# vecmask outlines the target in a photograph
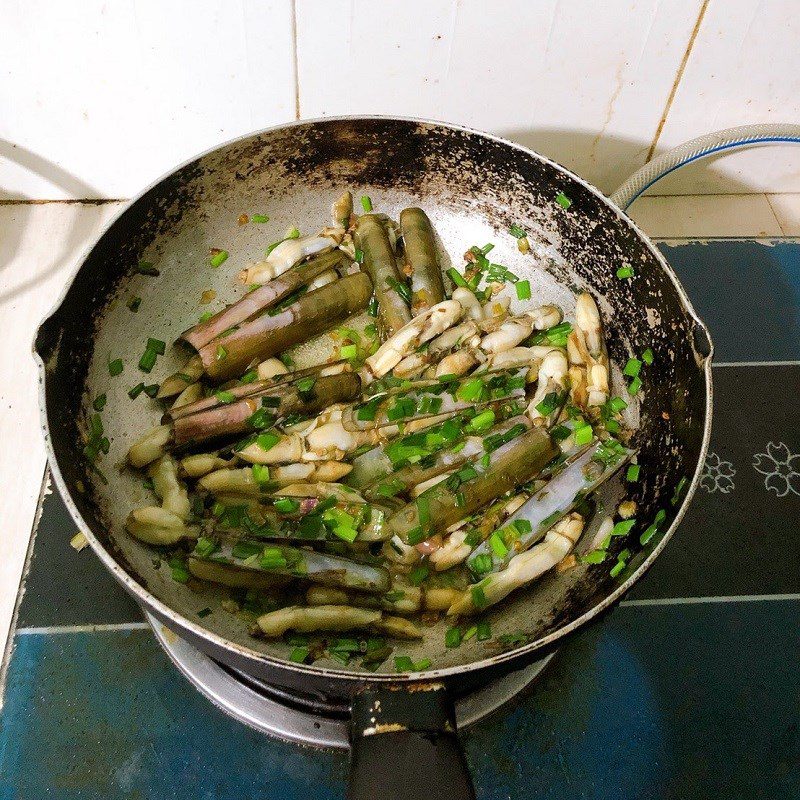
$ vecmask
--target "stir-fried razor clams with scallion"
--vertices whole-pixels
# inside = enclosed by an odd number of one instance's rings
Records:
[[[641,386],[640,369],[654,358],[649,350],[625,364],[626,384],[614,395],[600,312],[590,293],[578,293],[572,322],[555,305],[537,305],[529,283],[491,259],[492,243],[468,248],[462,268],[443,271],[431,222],[422,208],[403,209],[397,223],[361,197],[362,214],[355,215],[350,191],[333,203],[331,224],[312,236],[294,229],[235,277],[248,288],[241,298],[216,313],[206,313],[178,339],[187,354],[185,366],[158,384],[131,387],[131,399],[143,392],[165,404],[161,420],[129,448],[126,468],[137,470],[154,495],[151,504],[131,511],[125,525],[130,535],[156,549],[176,580],[196,589],[205,581],[228,588],[230,597],[216,613],[237,613],[255,637],[287,637],[293,660],[309,663],[323,656],[374,668],[390,657],[397,640],[422,638],[424,626],[446,615],[451,622],[444,641],[449,648],[492,637],[482,612],[551,571],[610,561],[613,576],[623,571],[631,552],[611,542],[630,533],[635,523],[635,504],[627,499],[578,545],[596,508],[592,493],[621,469],[630,483],[640,476],[622,413]],[[296,370],[291,348],[322,334],[334,340],[335,356],[314,366]],[[93,462],[108,449],[100,415],[106,396],[95,398],[85,453]],[[515,225],[497,236],[515,244],[523,258],[535,258],[525,230]],[[138,368],[149,374],[166,344],[151,338]],[[430,664],[395,655],[397,671],[425,669]],[[211,265],[225,269],[226,251],[212,251]],[[519,313],[510,312],[512,296],[529,306]],[[242,217],[239,224],[268,221],[265,216]],[[122,368],[111,361],[108,372],[117,376]]]

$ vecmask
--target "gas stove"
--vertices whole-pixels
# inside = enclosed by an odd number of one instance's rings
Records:
[[[540,792],[552,798],[800,797],[800,640],[797,623],[800,606],[800,430],[796,421],[800,390],[800,244],[716,241],[662,245],[714,336],[716,346],[714,431],[700,489],[677,535],[649,573],[614,612],[564,645],[547,664],[539,663],[460,699],[457,715],[478,798],[496,800]],[[124,798],[240,800],[248,796],[287,799],[343,798],[347,768],[347,712],[318,698],[291,695],[220,666],[156,623],[151,624],[88,550],[76,554],[68,544],[76,530],[62,502],[46,480],[2,676],[3,706],[0,722],[0,800],[115,800]],[[743,328],[742,300],[752,309]]]

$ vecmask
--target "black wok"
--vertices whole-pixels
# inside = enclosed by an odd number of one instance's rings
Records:
[[[472,790],[452,727],[451,696],[536,660],[621,598],[657,557],[677,526],[694,491],[711,429],[711,341],[674,274],[647,237],[598,191],[558,165],[518,145],[456,126],[394,118],[333,118],[278,127],[228,143],[178,168],[130,203],[92,247],[58,305],[39,329],[34,349],[40,364],[44,427],[53,474],[71,513],[104,564],[145,609],[212,658],[283,688],[353,705],[353,797],[469,797]],[[135,367],[149,335],[171,342],[197,318],[200,293],[213,288],[225,302],[235,293],[231,276],[292,224],[311,233],[328,217],[330,203],[344,187],[371,196],[376,209],[396,217],[403,206],[425,207],[440,236],[442,250],[457,261],[470,244],[498,241],[497,258],[532,285],[534,301],[558,303],[571,315],[574,291],[586,287],[597,299],[605,323],[617,394],[622,386],[619,369],[629,356],[651,348],[656,358],[646,372],[635,438],[642,478],[631,491],[644,522],[664,508],[668,519],[649,543],[625,542],[634,552],[623,574],[611,579],[607,564],[550,575],[493,609],[490,618],[494,637],[524,632],[527,643],[489,652],[481,642],[448,650],[444,645],[445,621],[427,629],[424,641],[403,649],[415,660],[428,656],[434,665],[424,673],[397,676],[389,663],[373,674],[340,667],[289,663],[286,643],[253,641],[236,618],[220,612],[200,619],[196,612],[215,603],[214,589],[198,595],[153,566],[152,551],[126,535],[121,524],[131,508],[147,503],[147,492],[133,474],[117,468],[132,441],[161,415],[154,401],[130,402],[125,391],[143,378]],[[103,421],[112,446],[100,465],[105,479],[87,467],[82,451],[92,398],[107,393]],[[530,232],[533,255],[520,255],[506,231],[515,222]],[[151,379],[160,381],[187,357],[173,348],[160,360]],[[207,265],[210,247],[231,251],[229,262],[216,271]],[[270,214],[269,225],[237,225],[242,212]],[[157,265],[160,277],[141,276],[136,268],[141,259]],[[122,358],[126,370],[117,378],[109,377],[108,361]],[[626,262],[634,267],[634,280],[618,280],[616,270]],[[139,313],[130,313],[125,302],[132,295],[143,297]],[[572,201],[566,211],[554,201],[560,191]],[[315,347],[303,346],[297,360],[313,358]],[[679,484],[685,491],[672,503]]]

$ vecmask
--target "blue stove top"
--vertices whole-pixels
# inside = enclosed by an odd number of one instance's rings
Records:
[[[800,790],[800,425],[800,244],[787,241],[764,243],[731,240],[661,245],[711,329],[716,345],[714,433],[700,490],[675,539],[635,590],[612,614],[563,646],[531,691],[514,706],[464,732],[463,737],[479,798],[681,798],[799,798]],[[75,528],[57,494],[46,492],[21,594],[10,655],[5,666],[4,704],[0,724],[0,800],[88,800],[145,799],[343,798],[347,755],[273,741],[230,719],[200,696],[171,665],[134,605],[89,552],[75,553],[68,544]]]

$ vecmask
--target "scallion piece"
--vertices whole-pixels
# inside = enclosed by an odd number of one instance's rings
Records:
[[[475,607],[479,609],[487,607],[487,599],[482,587],[479,585],[475,585],[470,588],[472,602]]]
[[[616,523],[612,529],[611,534],[612,537],[626,536],[636,523],[636,519],[628,519]]]
[[[147,348],[141,357],[138,364],[138,368],[145,373],[150,373],[156,362],[157,354],[155,351]]]
[[[225,390],[219,390],[215,392],[216,399],[222,404],[228,404],[233,403],[237,399],[235,394],[233,392]]]
[[[485,431],[492,427],[496,419],[494,411],[490,409],[486,409],[478,414],[470,420],[467,426],[468,429],[477,433]]]
[[[295,646],[289,656],[289,660],[296,663],[304,663],[308,657],[310,652],[308,646]]]
[[[593,436],[593,431],[591,426],[588,423],[574,430],[574,442],[576,446],[581,446],[591,443]]]
[[[206,311],[199,316],[198,321],[200,324],[204,323],[211,319],[214,315],[211,311]]]
[[[445,646],[452,649],[459,647],[462,641],[462,637],[461,630],[456,627],[451,627],[446,631],[445,638]]]
[[[129,298],[126,304],[128,309],[134,313],[138,312],[142,301],[142,297],[134,296]]]
[[[556,196],[555,200],[565,210],[569,209],[572,204],[571,199],[566,196],[563,192],[559,192]]]
[[[451,268],[447,270],[447,275],[455,285],[459,287],[464,288],[470,289],[470,286],[460,273],[456,269],[451,267]]]
[[[627,469],[626,476],[626,481],[631,482],[636,482],[639,478],[640,470],[640,466],[637,464],[630,464]]]
[[[633,277],[634,273],[633,267],[629,265],[624,265],[626,266],[621,267],[616,271],[616,275],[618,279],[624,280]]]
[[[256,444],[264,451],[268,451],[280,441],[280,436],[274,433],[262,433],[256,439]]]
[[[155,267],[153,263],[142,260],[137,263],[136,271],[140,274],[155,277],[159,276],[160,274],[159,270]]]
[[[157,395],[160,387],[159,384],[152,384],[144,386],[143,390],[146,395],[151,398],[155,398]]]
[[[414,569],[409,573],[408,578],[409,582],[414,586],[418,586],[427,579],[430,573],[429,568],[425,566],[421,566]]]
[[[618,413],[625,409],[628,405],[626,401],[619,396],[611,398],[608,402],[610,408],[613,413]]]
[[[638,376],[643,362],[635,358],[629,358],[623,370],[623,375],[634,378]]]
[[[520,300],[527,300],[531,298],[531,289],[529,280],[521,280],[516,282],[515,286],[517,298]]]
[[[261,224],[269,222],[269,216],[259,214],[255,214],[250,217],[251,222]]]
[[[280,549],[276,547],[268,547],[263,550],[259,565],[264,569],[273,569],[285,567],[287,566],[287,561]]]
[[[340,358],[349,360],[357,357],[358,351],[357,345],[353,344],[349,344],[341,347],[340,350]]]
[[[216,352],[216,361],[224,360],[227,356],[227,351],[222,345],[218,345]]]
[[[369,196],[363,195],[365,196],[361,196],[360,201],[364,213],[370,213],[373,209],[372,201]]]
[[[484,574],[491,571],[493,566],[491,555],[484,553],[476,556],[470,564],[472,570],[477,574]]]
[[[117,376],[122,373],[123,369],[123,363],[121,359],[115,359],[108,362],[108,369],[109,375],[113,377]]]
[[[253,479],[260,485],[268,483],[270,479],[269,469],[267,465],[253,464],[251,469],[252,471]]]
[[[103,393],[98,395],[93,402],[92,406],[95,411],[100,412],[102,411],[106,404],[107,398],[107,394]]]
[[[210,258],[210,265],[215,268],[219,267],[223,263],[226,261],[229,256],[228,251],[224,250],[220,250],[214,253]]]
[[[148,338],[146,348],[153,351],[159,355],[164,355],[166,347],[166,342],[152,338]]]
[[[495,531],[488,539],[489,545],[496,556],[502,559],[507,555],[508,549],[499,532]]]
[[[525,230],[515,223],[510,226],[509,232],[512,236],[518,239],[523,238],[527,236]]]
[[[491,630],[490,623],[486,620],[482,620],[477,623],[476,629],[477,637],[477,641],[483,641],[487,640],[491,638]]]
[[[132,400],[139,396],[140,393],[144,390],[145,386],[143,382],[141,382],[128,390],[127,394]]]
[[[299,501],[289,498],[279,498],[274,501],[274,508],[281,513],[294,513],[300,506]]]
[[[652,365],[654,358],[654,354],[651,348],[647,348],[641,355],[641,359],[644,363],[648,365]]]
[[[627,388],[629,395],[633,396],[638,393],[641,388],[642,384],[641,378],[637,376],[630,383]]]

